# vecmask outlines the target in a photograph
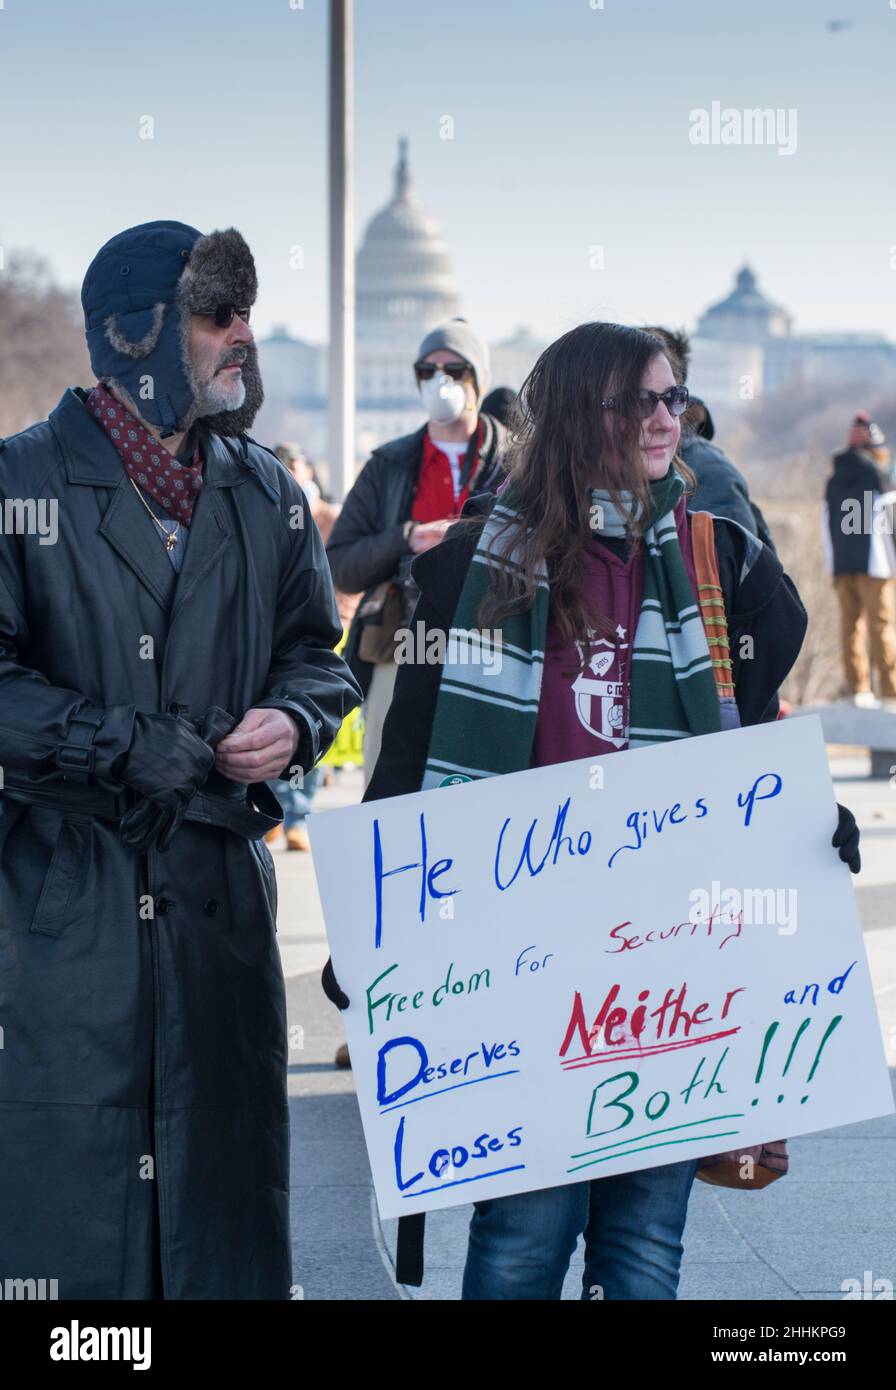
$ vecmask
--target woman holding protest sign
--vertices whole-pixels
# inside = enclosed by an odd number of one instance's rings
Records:
[[[485,653],[478,665],[448,640],[446,661],[401,667],[378,761],[365,801],[772,720],[778,715],[778,690],[798,656],[808,620],[801,601],[773,552],[734,522],[685,510],[692,476],[676,454],[688,389],[677,384],[661,342],[646,331],[596,322],[568,332],[542,354],[524,385],[508,479],[497,496],[475,499],[438,548],[418,557],[412,572],[422,593],[413,619],[429,632],[482,633],[481,647],[498,642],[503,660],[499,676]],[[699,1162],[693,1160],[475,1203],[462,1295],[468,1299],[558,1299],[578,1236],[585,1235],[584,1299],[672,1299],[676,1296],[687,1204]],[[402,1282],[421,1282],[423,1216],[400,1222],[398,1276]],[[851,814],[842,810],[834,845],[857,872],[858,832]],[[323,983],[333,1002],[347,1006],[328,964]]]

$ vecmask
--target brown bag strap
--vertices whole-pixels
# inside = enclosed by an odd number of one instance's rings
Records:
[[[691,514],[691,537],[700,610],[708,645],[719,697],[733,697],[735,692],[733,680],[727,617],[719,574],[712,514],[699,511]]]

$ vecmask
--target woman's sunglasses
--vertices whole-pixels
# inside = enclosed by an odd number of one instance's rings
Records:
[[[688,387],[674,386],[661,394],[643,387],[638,393],[638,410],[641,418],[646,419],[652,416],[659,402],[663,401],[672,417],[679,417],[688,409],[689,399]],[[601,401],[602,408],[615,409],[619,404],[614,396]]]
[[[437,373],[446,375],[456,382],[463,381],[470,371],[470,367],[465,363],[457,363],[435,364],[427,362],[417,362],[414,367],[415,374],[418,382],[431,380]]]
[[[251,312],[251,307],[240,307],[229,304],[221,304],[207,311],[207,316],[212,317],[217,328],[222,329],[230,327],[235,316],[239,317],[248,325]]]

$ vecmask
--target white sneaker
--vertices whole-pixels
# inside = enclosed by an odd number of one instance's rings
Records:
[[[852,702],[856,707],[870,709],[875,709],[880,707],[880,703],[875,695],[870,691],[863,691],[855,693],[852,697]]]
[[[885,697],[880,700],[880,707],[885,711],[893,713],[896,713],[896,698],[892,697]]]

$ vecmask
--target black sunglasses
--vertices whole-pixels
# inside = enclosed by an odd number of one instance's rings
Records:
[[[689,390],[684,386],[674,386],[661,394],[643,387],[638,393],[638,406],[640,417],[646,420],[654,413],[659,402],[663,401],[672,417],[679,417],[687,410],[689,403]],[[610,397],[601,401],[601,407],[614,410],[618,405],[616,397]]]
[[[437,373],[446,375],[456,382],[461,382],[472,369],[465,363],[448,363],[440,365],[427,362],[419,362],[414,365],[415,374],[418,381],[426,381],[432,379]]]
[[[221,304],[205,312],[206,316],[213,317],[216,327],[222,329],[230,327],[235,316],[239,317],[248,325],[250,319],[251,307],[240,307],[230,304]]]

